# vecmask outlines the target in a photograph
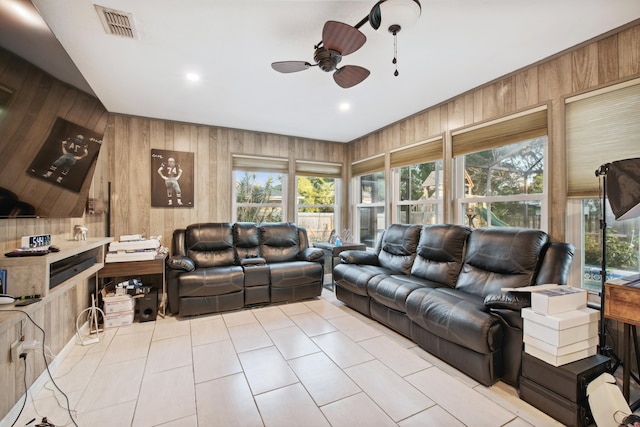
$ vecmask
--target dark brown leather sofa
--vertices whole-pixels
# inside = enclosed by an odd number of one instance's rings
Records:
[[[521,364],[522,342],[522,322],[519,309],[530,305],[530,293],[501,291],[505,288],[515,288],[546,283],[566,284],[574,252],[573,246],[566,243],[551,242],[547,234],[539,230],[508,228],[471,229],[463,226],[446,224],[428,226],[394,224],[387,228],[380,237],[373,252],[347,251],[341,253],[341,264],[335,265],[333,275],[337,298],[353,308],[410,338],[424,349],[487,386],[501,379],[512,386],[517,384]]]
[[[322,290],[324,254],[322,250],[309,246],[306,230],[291,223],[262,223],[264,224],[241,223],[201,223],[189,225],[186,229],[174,230],[171,255],[167,261],[166,273],[169,312],[185,316],[219,312],[238,309],[249,305],[296,301],[320,296]]]

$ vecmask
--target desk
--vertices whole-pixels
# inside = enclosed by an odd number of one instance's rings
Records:
[[[366,250],[366,245],[358,243],[351,243],[347,242],[343,243],[339,246],[337,246],[333,243],[323,242],[317,242],[312,245],[323,250],[325,254],[325,274],[331,274],[331,280],[329,289],[333,290],[333,269],[335,264],[335,260],[339,258],[339,254],[344,251],[351,250]],[[330,269],[328,270],[327,258],[330,258]]]
[[[153,275],[157,274],[161,275],[162,285],[162,290],[161,303],[162,311],[158,313],[164,318],[166,314],[166,291],[165,266],[166,254],[159,254],[154,260],[140,261],[115,262],[105,263],[103,268],[97,272],[96,279],[102,278],[123,277],[130,276]]]
[[[636,281],[632,282],[622,279],[614,279],[605,283],[605,303],[604,312],[605,318],[615,320],[623,323],[623,352],[622,356],[623,366],[623,394],[626,400],[629,401],[629,396],[631,369],[631,327],[633,327],[634,337],[634,344],[636,352],[636,365],[640,363],[640,355],[638,355],[638,346],[635,326],[640,326],[640,284]]]

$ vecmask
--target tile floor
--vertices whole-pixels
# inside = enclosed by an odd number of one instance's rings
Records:
[[[321,299],[186,319],[173,317],[107,330],[100,342],[89,346],[75,345],[54,372],[55,383],[68,397],[75,423],[80,426],[201,426],[403,426],[555,426],[557,422],[519,399],[514,388],[500,382],[489,388],[482,386],[420,349],[409,340],[344,306],[331,291],[324,290]],[[16,426],[22,426],[35,417],[39,421],[44,415],[57,426],[74,425],[67,412],[65,398],[49,380],[37,396],[28,396],[27,404]]]

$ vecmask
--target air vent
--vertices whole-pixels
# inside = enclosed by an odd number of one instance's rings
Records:
[[[106,33],[109,34],[129,38],[138,38],[135,30],[133,16],[132,14],[107,8],[98,5],[94,5],[97,11]]]

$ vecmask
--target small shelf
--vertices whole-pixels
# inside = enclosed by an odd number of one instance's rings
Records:
[[[7,270],[7,292],[16,297],[27,295],[40,295],[45,298],[49,293],[65,288],[68,283],[90,277],[104,266],[105,246],[114,239],[107,237],[93,238],[82,241],[74,241],[54,242],[60,248],[60,252],[52,252],[43,256],[19,257],[0,257],[0,268]],[[50,279],[56,266],[67,263],[72,270],[74,257],[80,259],[95,258],[95,263],[89,267],[77,272],[71,270],[68,278],[58,283],[50,289]]]

